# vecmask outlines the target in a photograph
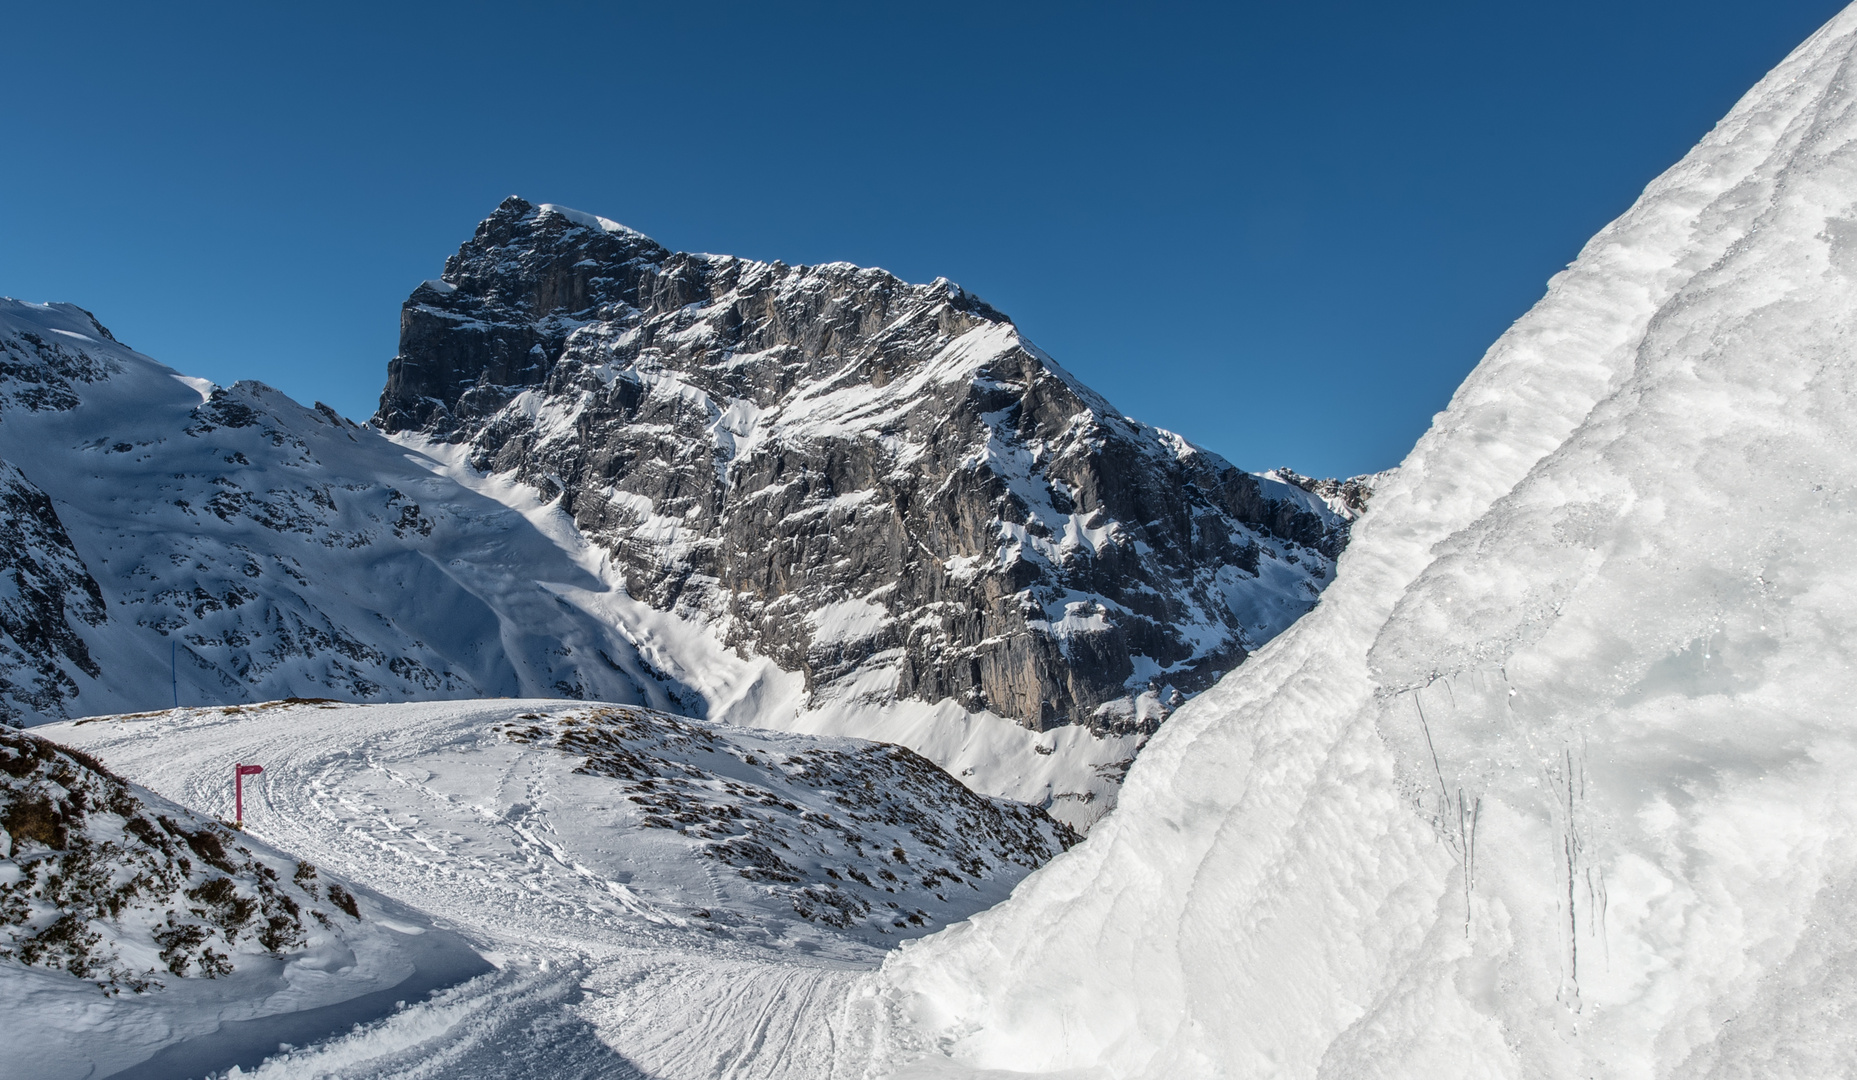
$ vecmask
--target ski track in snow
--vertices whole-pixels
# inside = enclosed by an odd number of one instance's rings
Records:
[[[391,1017],[314,1046],[284,1052],[243,1075],[279,1080],[332,1076],[352,1080],[480,1080],[580,1078],[591,1080],[658,1080],[675,1077],[712,1077],[718,1080],[829,1079],[864,1075],[859,1065],[870,1042],[867,1031],[842,1031],[846,1000],[872,1001],[856,993],[864,974],[775,961],[719,963],[687,955],[668,962],[663,954],[625,955],[593,965],[582,959],[512,968],[442,992]]]
[[[1001,904],[894,953],[752,903],[753,893],[680,847],[658,860],[642,830],[618,854],[600,844],[599,807],[552,749],[497,741],[484,721],[534,705],[496,701],[383,707],[284,710],[266,721],[194,711],[47,729],[173,800],[225,815],[232,756],[268,766],[250,801],[254,835],[430,913],[478,942],[502,969],[348,1035],[272,1059],[263,1076],[688,1078],[1055,1077],[1819,1077],[1857,1074],[1857,735],[1842,703],[1857,695],[1856,457],[1857,341],[1857,97],[1857,6],[1802,45],[1586,251],[1494,348],[1379,494],[1318,609],[1172,718],[1133,766],[1117,814]]]
[[[586,709],[578,702],[505,700],[362,707],[335,703],[177,711],[45,726],[46,737],[88,750],[143,785],[209,815],[232,816],[231,761],[263,763],[265,772],[245,786],[246,825],[252,836],[414,907],[467,937],[501,969],[347,1035],[277,1056],[256,1072],[263,1077],[480,1077],[825,1078],[862,1075],[882,1025],[879,999],[867,987],[886,950],[800,918],[769,900],[761,905],[726,865],[679,848],[655,859],[648,843],[666,830],[616,830],[592,803],[607,778],[572,773],[580,759],[553,747],[512,742],[498,735],[497,722],[539,709]],[[797,751],[817,742],[808,736],[728,732],[729,736]],[[970,908],[998,902],[1010,880],[974,892]],[[698,903],[716,903],[713,920],[696,917]]]

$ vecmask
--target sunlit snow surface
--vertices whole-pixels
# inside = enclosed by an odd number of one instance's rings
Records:
[[[917,1046],[942,1065],[1121,1076],[1839,1076],[1857,1071],[1857,731],[1851,715],[1857,629],[1857,135],[1857,13],[1847,11],[1792,55],[1553,283],[1545,299],[1495,346],[1395,476],[1381,487],[1319,609],[1173,718],[1135,764],[1115,815],[998,909],[896,955],[885,971]]]
[[[266,1068],[272,1075],[785,1077],[991,1075],[981,1070],[1082,1077],[1820,1077],[1857,1073],[1857,737],[1844,704],[1856,697],[1857,549],[1857,209],[1857,12],[1846,12],[1798,50],[1552,284],[1546,298],[1496,345],[1397,473],[1383,481],[1320,607],[1164,725],[1132,770],[1117,812],[998,907],[895,952],[874,975],[867,945],[774,948],[675,924],[690,914],[641,897],[642,912],[580,876],[576,861],[610,883],[617,868],[537,847],[495,874],[430,850],[456,842],[418,813],[471,822],[471,802],[420,794],[443,769],[397,759],[380,740],[329,740],[353,804],[299,795],[259,834],[504,944],[503,973]],[[151,738],[124,770],[169,795],[217,809],[207,753]],[[536,806],[517,773],[499,812]]]
[[[827,1076],[832,1052],[797,1049],[820,1030],[804,1014],[811,999],[842,1001],[895,940],[922,935],[990,905],[1074,837],[1033,808],[974,795],[920,756],[883,744],[703,724],[639,708],[552,700],[501,700],[366,706],[325,702],[168,711],[39,727],[53,741],[85,749],[156,790],[212,815],[231,816],[230,761],[264,763],[244,794],[249,833],[421,910],[464,934],[503,970],[357,1036],[275,1063],[277,1074],[395,1075],[403,1065],[450,1075],[629,1075],[635,1067],[655,1076],[733,1075],[736,1058]],[[536,1024],[557,1040],[505,1058],[495,1048]]]
[[[460,938],[434,930],[423,916],[345,883],[257,840],[95,769],[93,762],[30,736],[0,730],[0,952],[0,1014],[7,1018],[0,1077],[63,1080],[113,1075],[163,1050],[190,1050],[218,1033],[221,1053],[244,1032],[261,1032],[252,1061],[300,1031],[320,1035],[389,1013],[396,994],[458,982],[489,969]]]

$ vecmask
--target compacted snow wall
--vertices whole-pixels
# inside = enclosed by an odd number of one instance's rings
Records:
[[[938,1075],[968,1067],[1115,1076],[1848,1076],[1857,1060],[1857,730],[1857,316],[1857,8],[1842,13],[1763,80],[1700,145],[1599,236],[1490,352],[1376,499],[1318,609],[1169,721],[1132,769],[1118,810],[1082,845],[1026,881],[1007,904],[900,952],[885,969],[912,1071]]]

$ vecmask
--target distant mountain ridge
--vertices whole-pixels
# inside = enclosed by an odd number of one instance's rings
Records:
[[[811,694],[842,699],[956,701],[1039,729],[1078,723],[1102,732],[1151,731],[1183,696],[1202,689],[1309,608],[1331,574],[1351,517],[1300,486],[1248,474],[1177,436],[1127,419],[1022,337],[1006,316],[946,280],[912,286],[883,271],[836,263],[810,268],[672,251],[608,219],[510,197],[402,308],[402,337],[374,423],[386,433],[463,444],[472,467],[524,483],[571,515],[579,532],[617,565],[632,596],[713,626],[725,642],[804,673]]]
[[[599,588],[598,580],[519,514],[434,472],[438,468],[325,407],[305,408],[259,382],[220,387],[185,377],[121,345],[82,308],[0,300],[0,571],[11,584],[0,596],[0,718],[14,723],[187,704],[245,702],[297,695],[372,700],[540,693],[679,708],[677,683],[642,662],[623,635],[591,616],[565,610],[549,587]]]
[[[921,286],[846,264],[802,268],[672,252],[604,218],[509,199],[409,302],[379,417],[363,426],[252,381],[219,388],[130,350],[81,307],[0,300],[0,510],[0,721],[29,724],[72,716],[305,696],[365,702],[509,696],[600,700],[731,723],[894,741],[930,758],[978,791],[1034,802],[1081,830],[1106,811],[1139,744],[1179,705],[1307,610],[1328,580],[1366,487],[1242,472],[1174,435],[1127,419],[1019,335],[1007,317],[945,280]]]

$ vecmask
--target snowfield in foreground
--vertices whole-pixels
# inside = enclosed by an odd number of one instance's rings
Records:
[[[1030,806],[977,796],[917,754],[889,745],[707,725],[637,707],[546,699],[371,706],[307,703],[184,710],[47,725],[37,733],[89,752],[153,788],[208,813],[230,817],[233,760],[264,764],[245,792],[249,833],[429,913],[468,936],[504,970],[398,1022],[410,1044],[377,1034],[340,1067],[380,1069],[397,1055],[457,1054],[459,1067],[499,1075],[486,1029],[542,1018],[556,1030],[583,1032],[536,1058],[563,1068],[631,1069],[608,1045],[654,1076],[704,1076],[767,1041],[756,1018],[769,1009],[798,1010],[822,983],[838,998],[899,939],[924,934],[1000,901],[1017,881],[1077,839],[1068,828]]]

